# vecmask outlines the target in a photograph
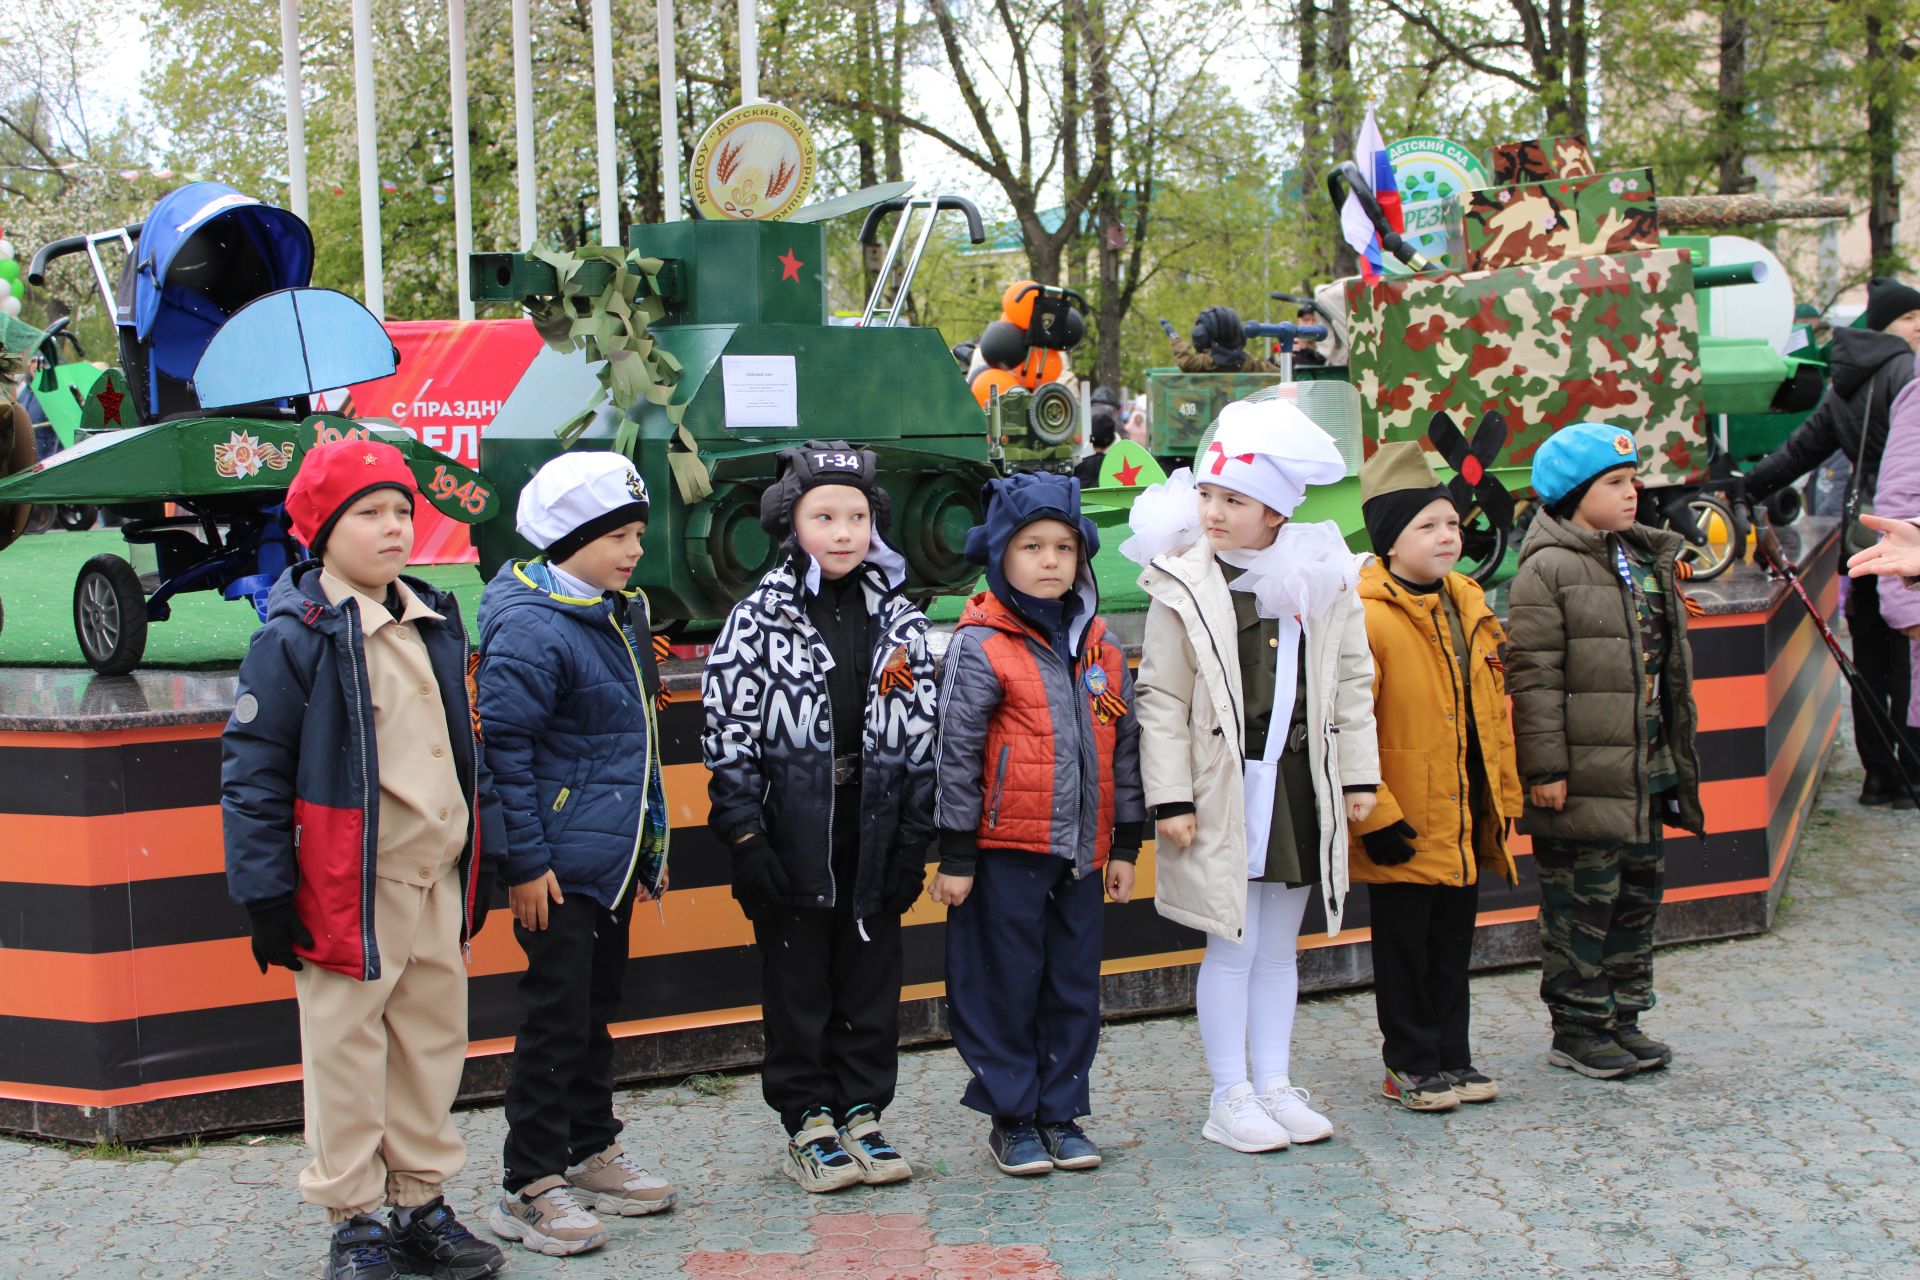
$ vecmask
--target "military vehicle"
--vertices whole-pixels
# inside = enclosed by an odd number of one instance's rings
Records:
[[[312,234],[302,219],[218,183],[196,181],[163,197],[144,223],[64,239],[39,249],[28,268],[29,283],[43,287],[48,264],[67,255],[86,254],[104,305],[116,315],[121,361],[86,382],[73,445],[0,482],[0,504],[86,504],[123,515],[128,557],[105,552],[88,559],[74,583],[73,616],[82,655],[101,674],[122,675],[140,663],[150,623],[167,620],[176,594],[205,589],[249,603],[264,619],[269,590],[281,571],[303,554],[283,519],[284,493],[305,449],[341,438],[380,438],[402,449],[427,501],[453,519],[474,524],[499,507],[484,479],[388,423],[352,420],[313,409],[314,394],[393,373],[398,356],[379,321],[353,300],[332,290],[308,288],[313,258]],[[105,258],[115,250],[125,255],[116,290],[110,282]]]

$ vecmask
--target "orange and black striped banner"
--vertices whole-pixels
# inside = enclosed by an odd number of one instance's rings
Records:
[[[135,1129],[148,1137],[230,1126],[241,1112],[260,1124],[261,1110],[226,1106],[236,1092],[297,1081],[299,1058],[291,976],[280,969],[260,976],[250,956],[246,915],[228,900],[221,861],[218,723],[87,732],[0,730],[0,1095],[0,1128],[84,1136],[102,1109],[158,1107],[166,1118]],[[1800,604],[1780,591],[1764,611],[1697,618],[1692,623],[1708,837],[1667,833],[1668,903],[1699,906],[1690,924],[1684,906],[1667,909],[1662,938],[1714,936],[1762,929],[1841,713],[1845,687]],[[707,808],[696,669],[670,673],[671,699],[660,718],[673,835],[671,888],[657,912],[643,904],[635,913],[621,1022],[624,1073],[663,1059],[646,1037],[733,1029],[713,1066],[753,1061],[760,973],[749,926],[728,893],[726,853],[703,825]],[[1104,956],[1109,1013],[1135,1013],[1179,1005],[1203,940],[1154,913],[1152,846],[1141,857],[1136,901],[1107,907]],[[470,1021],[475,1089],[492,1088],[485,1060],[509,1052],[520,1009],[513,986],[523,960],[502,905],[473,947]],[[1355,887],[1342,934],[1329,940],[1316,903],[1304,928],[1309,984],[1336,985],[1365,977],[1343,954],[1368,939],[1367,894]],[[943,993],[944,909],[923,898],[906,919],[906,999],[925,1002]],[[1530,857],[1521,857],[1521,886],[1483,885],[1481,926],[1508,929],[1512,959],[1539,900]],[[1806,559],[1807,586],[1830,617],[1837,603],[1834,543],[1829,535]],[[286,1090],[267,1118],[297,1119],[298,1093]],[[916,1023],[937,1033],[935,1012]]]

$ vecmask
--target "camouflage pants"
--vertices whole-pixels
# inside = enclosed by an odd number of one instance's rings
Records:
[[[1542,892],[1539,929],[1543,960],[1541,994],[1556,1027],[1583,1026],[1604,1029],[1653,1006],[1653,932],[1662,894],[1664,858],[1659,822],[1651,843],[1535,840],[1535,856]]]

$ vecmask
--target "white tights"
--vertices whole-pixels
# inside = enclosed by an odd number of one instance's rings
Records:
[[[1260,1092],[1288,1078],[1290,1042],[1298,991],[1297,941],[1312,887],[1249,882],[1244,938],[1238,944],[1209,933],[1197,981],[1198,1019],[1216,1101],[1238,1084],[1253,1082]]]

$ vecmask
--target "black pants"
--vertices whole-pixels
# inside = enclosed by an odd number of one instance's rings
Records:
[[[1090,1074],[1100,1034],[1100,968],[1104,919],[1102,875],[1091,871],[1076,881],[1071,863],[1063,857],[1012,850],[982,849],[968,900],[947,914],[946,945],[949,1029],[972,1075],[961,1103],[987,1115],[1059,1123],[1090,1114]]]
[[[628,953],[629,924],[635,900],[632,885],[615,911],[609,911],[584,893],[568,894],[564,903],[549,903],[549,927],[535,933],[515,924],[515,935],[529,963],[517,986],[525,1014],[516,1042],[504,1103],[509,1130],[504,1149],[504,1186],[510,1193],[544,1177],[558,1174],[607,1148],[623,1129],[612,1108],[613,1043],[608,1024],[617,1016]]]
[[[883,1112],[893,1101],[897,1080],[902,951],[899,916],[875,916],[857,922],[847,902],[851,889],[843,891],[842,905],[829,909],[770,909],[756,913],[754,929],[762,960],[762,1002],[766,1047],[762,1071],[764,1099],[778,1113],[789,1134],[796,1132],[806,1111],[825,1106],[841,1124],[850,1110],[864,1102]]]
[[[1879,600],[1880,582],[1876,577],[1852,579],[1845,611],[1851,637],[1853,660],[1864,682],[1897,726],[1905,727],[1911,680],[1910,642],[1906,636],[1891,629],[1881,616]],[[1855,744],[1868,776],[1896,786],[1899,778],[1895,754],[1883,740],[1872,710],[1858,691],[1852,693]],[[1908,776],[1920,781],[1920,768],[1909,753],[1901,751],[1899,763],[1905,766]],[[1906,590],[1896,582],[1890,589]]]
[[[1478,896],[1478,884],[1456,887],[1419,884],[1369,884],[1377,1014],[1384,1041],[1383,1058],[1389,1068],[1408,1075],[1427,1076],[1472,1065],[1469,1036],[1470,1004],[1468,973]]]

